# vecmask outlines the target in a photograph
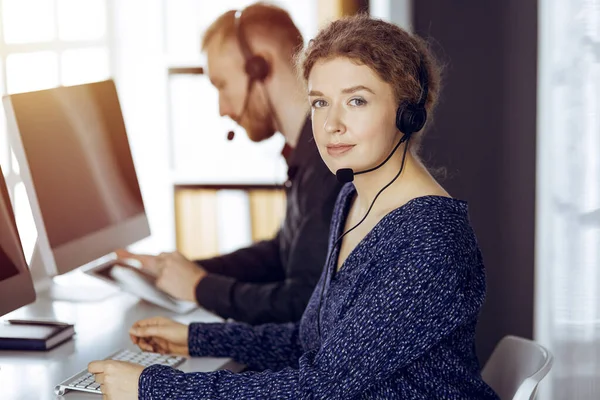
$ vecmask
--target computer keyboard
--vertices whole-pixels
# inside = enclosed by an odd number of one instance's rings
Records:
[[[176,367],[182,364],[187,359],[179,356],[162,355],[157,353],[143,352],[138,352],[127,350],[121,350],[110,356],[107,359],[130,362],[144,366],[156,365],[157,364]],[[55,393],[58,395],[63,395],[69,390],[73,390],[82,391],[90,393],[102,394],[99,384],[95,382],[94,375],[84,370],[67,379],[55,387]]]

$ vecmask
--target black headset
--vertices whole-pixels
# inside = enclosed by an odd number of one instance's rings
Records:
[[[271,72],[271,67],[267,60],[262,56],[253,54],[247,41],[246,38],[245,32],[242,26],[242,10],[237,10],[234,15],[234,24],[235,36],[244,58],[244,71],[248,77],[248,81],[246,93],[240,117],[245,113],[247,108],[251,90],[254,82],[264,82]],[[232,141],[235,136],[235,132],[230,130],[227,134],[227,140]],[[276,118],[270,99],[267,96],[267,100],[270,108]]]
[[[419,84],[421,89],[421,93],[417,103],[412,103],[408,101],[405,101],[398,107],[396,115],[396,125],[399,130],[406,135],[410,135],[421,130],[425,125],[427,118],[427,114],[425,106],[429,92],[427,71],[421,57],[418,74],[419,76]]]
[[[242,17],[243,11],[238,9],[235,14],[235,19],[234,24],[235,30],[235,34],[245,60],[244,70],[250,79],[262,82],[269,76],[271,68],[267,60],[262,56],[253,54],[247,41],[246,38],[245,32],[242,25]]]
[[[341,183],[352,182],[354,175],[361,174],[373,171],[381,167],[390,159],[397,149],[402,143],[407,142],[404,150],[400,169],[394,178],[380,190],[374,198],[364,217],[354,226],[341,234],[334,242],[329,251],[325,265],[325,272],[331,260],[330,259],[336,247],[346,235],[362,224],[369,214],[379,195],[395,181],[399,177],[403,170],[410,139],[413,134],[423,129],[427,119],[427,114],[425,106],[428,95],[428,76],[426,68],[423,61],[423,57],[421,57],[418,74],[421,93],[417,103],[406,101],[402,102],[398,108],[396,114],[396,126],[403,136],[396,146],[384,161],[375,167],[363,171],[355,172],[349,168],[344,168],[337,171],[336,176]],[[325,275],[325,279],[321,287],[317,315],[317,328],[319,336],[321,336],[321,311],[324,291],[328,280],[328,275]]]

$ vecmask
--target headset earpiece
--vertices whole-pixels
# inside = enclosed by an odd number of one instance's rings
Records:
[[[419,84],[421,89],[421,93],[417,103],[413,103],[406,101],[404,102],[398,107],[396,115],[396,126],[399,131],[406,135],[410,135],[421,130],[424,126],[427,120],[427,114],[425,106],[428,95],[428,84],[427,71],[422,59],[419,66]]]
[[[270,70],[270,65],[263,56],[254,55],[247,59],[245,65],[245,71],[249,78],[255,80],[262,82],[268,77]]]
[[[237,11],[235,14],[235,24],[234,22],[236,37],[245,60],[244,68],[246,73],[251,80],[263,81],[270,75],[270,65],[266,59],[262,56],[253,54],[247,41],[242,25],[242,11]]]
[[[424,107],[405,102],[397,109],[396,118],[396,126],[401,133],[408,134],[419,132],[424,126],[427,119],[427,113]]]

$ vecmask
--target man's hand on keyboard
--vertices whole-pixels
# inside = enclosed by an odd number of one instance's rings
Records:
[[[174,354],[178,355],[189,356],[188,337],[188,326],[163,317],[154,317],[136,322],[129,331],[132,342],[138,346],[143,351],[154,352],[164,354]]]
[[[138,382],[144,367],[142,366],[126,362],[111,360],[104,361],[97,361],[91,362],[88,366],[88,371],[94,375],[97,383],[101,384],[101,390],[103,395],[103,399],[110,400],[138,400]]]

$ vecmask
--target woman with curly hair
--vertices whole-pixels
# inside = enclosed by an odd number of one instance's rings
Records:
[[[451,198],[420,163],[417,152],[424,126],[438,99],[440,87],[440,70],[423,41],[392,24],[362,15],[335,21],[318,33],[298,60],[302,76],[306,82],[312,111],[313,133],[319,152],[329,169],[346,183],[337,200],[330,231],[328,258],[319,282],[299,323],[253,326],[237,323],[183,325],[161,317],[137,322],[129,333],[142,350],[198,356],[231,357],[251,370],[237,374],[227,371],[188,374],[165,366],[139,367],[111,361],[90,364],[109,399],[236,399],[497,399],[496,393],[482,380],[475,350],[475,328],[485,295],[485,272],[478,244],[469,222],[466,202]]]

